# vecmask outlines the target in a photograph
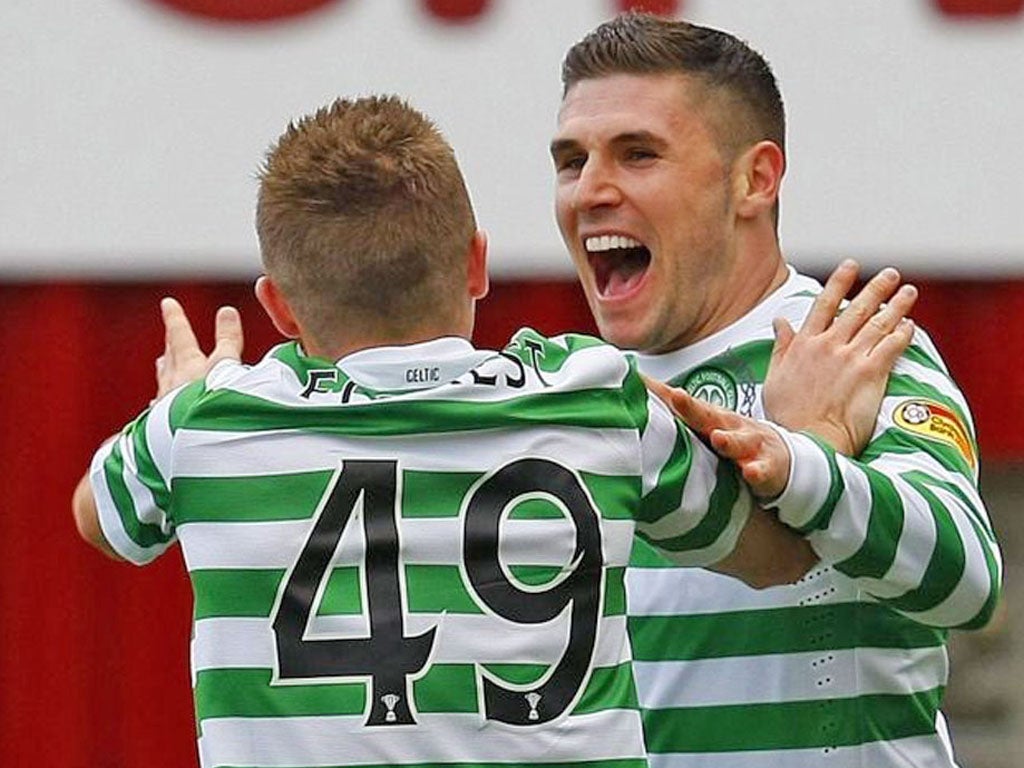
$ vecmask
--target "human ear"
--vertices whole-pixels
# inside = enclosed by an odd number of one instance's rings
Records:
[[[287,300],[273,279],[266,275],[262,275],[257,280],[255,286],[255,295],[277,330],[287,338],[298,338],[302,335],[300,326]]]
[[[487,250],[488,244],[486,232],[478,230],[470,241],[469,251],[467,255],[467,285],[469,296],[473,299],[478,300],[483,298],[487,295],[489,288],[489,281],[487,267]]]
[[[770,212],[777,204],[781,183],[785,170],[785,156],[781,148],[773,141],[764,140],[752,146],[737,159],[734,172],[737,215],[743,218],[754,218],[764,212]]]

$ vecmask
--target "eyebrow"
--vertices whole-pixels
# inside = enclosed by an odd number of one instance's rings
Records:
[[[613,147],[636,143],[646,144],[662,150],[668,146],[668,142],[659,136],[648,131],[640,130],[621,133],[614,136],[610,142]],[[570,138],[552,140],[550,147],[550,153],[554,157],[567,152],[579,149],[581,145],[577,140]]]

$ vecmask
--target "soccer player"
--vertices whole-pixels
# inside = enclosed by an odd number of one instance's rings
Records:
[[[633,361],[600,340],[573,334],[549,339],[525,328],[500,352],[470,345],[475,302],[487,293],[486,238],[478,231],[454,153],[430,121],[395,97],[338,101],[293,123],[271,149],[262,170],[256,220],[265,274],[257,283],[257,297],[278,329],[289,339],[252,366],[240,364],[241,325],[231,309],[218,313],[217,347],[208,359],[199,351],[179,305],[163,302],[169,354],[158,371],[161,396],[97,452],[72,501],[81,535],[108,554],[142,565],[180,543],[194,592],[192,668],[201,765],[214,766],[589,765],[646,765],[626,624],[624,575],[635,530],[677,565],[709,566],[730,555],[754,504],[734,465],[720,460],[647,391]],[[789,453],[777,435],[785,457],[771,473],[780,488],[787,484]],[[797,499],[789,514],[808,514]]]
[[[927,335],[919,330],[890,377],[878,419],[870,429],[787,436],[795,460],[789,486],[776,502],[781,521],[807,537],[822,563],[797,583],[759,591],[706,570],[679,570],[645,544],[636,548],[628,578],[629,622],[648,749],[655,768],[942,768],[955,764],[940,707],[947,676],[946,638],[950,628],[981,628],[992,615],[1002,582],[1000,554],[978,487],[978,455],[969,407]],[[785,265],[778,238],[779,191],[786,163],[783,103],[768,63],[739,39],[718,30],[642,15],[624,15],[598,27],[567,52],[562,69],[564,93],[551,150],[557,176],[555,213],[603,338],[621,347],[640,351],[639,370],[724,408],[802,429],[804,404],[815,395],[777,399],[761,393],[770,356],[813,366],[820,331],[832,318],[814,308],[822,286]],[[863,322],[862,308],[852,306],[832,326],[841,338]],[[716,450],[739,456],[726,431],[710,434]],[[799,515],[786,510],[796,495],[807,501]],[[862,359],[852,346],[851,365]]]

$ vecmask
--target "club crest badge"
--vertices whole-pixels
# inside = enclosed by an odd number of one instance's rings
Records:
[[[687,376],[683,383],[683,388],[694,397],[730,410],[736,410],[737,400],[737,385],[733,377],[728,373],[718,368],[704,367],[695,370]]]
[[[972,469],[976,468],[977,458],[970,434],[958,414],[950,408],[932,400],[916,399],[901,402],[893,411],[893,420],[896,425],[905,430],[951,446],[963,456]]]

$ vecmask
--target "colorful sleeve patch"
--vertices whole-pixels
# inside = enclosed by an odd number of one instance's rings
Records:
[[[977,463],[976,453],[969,432],[961,419],[955,411],[933,400],[921,399],[904,400],[896,406],[893,412],[893,420],[896,425],[905,430],[951,446],[965,458],[969,466],[974,469]]]

